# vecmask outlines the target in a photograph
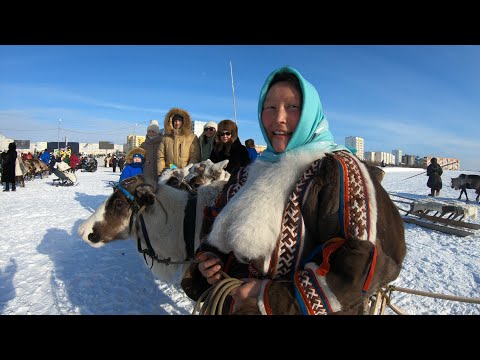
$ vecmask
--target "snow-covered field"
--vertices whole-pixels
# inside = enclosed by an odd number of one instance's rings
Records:
[[[25,188],[20,188],[15,192],[0,192],[0,205],[2,212],[0,239],[0,314],[189,314],[193,309],[193,304],[178,286],[164,283],[154,279],[138,253],[134,241],[118,241],[98,249],[93,248],[81,240],[77,234],[78,227],[112,192],[109,181],[118,181],[119,173],[113,173],[111,168],[99,167],[97,172],[92,173],[76,171],[79,185],[74,187],[55,187],[50,184],[56,175],[28,182]],[[480,298],[480,234],[462,238],[433,231],[406,223],[407,254],[401,274],[394,284],[401,287],[450,295]],[[409,314],[480,314],[480,305],[450,301],[394,292],[391,302]],[[429,190],[426,186],[427,177],[423,174],[406,180],[423,169],[387,168],[383,185],[388,192],[415,199],[425,198]],[[439,199],[456,199],[460,193],[450,188],[450,177],[457,177],[463,171],[445,171],[442,177],[444,185]],[[468,190],[470,199],[476,198],[473,190]],[[470,221],[480,223],[479,219]]]

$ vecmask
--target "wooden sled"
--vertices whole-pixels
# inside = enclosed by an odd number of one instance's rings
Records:
[[[480,229],[480,224],[471,223],[464,220],[470,218],[476,219],[477,215],[477,207],[474,205],[470,205],[452,201],[429,199],[413,199],[391,193],[389,194],[395,203],[400,211],[406,213],[402,217],[404,222],[413,224],[441,232],[463,237],[475,234],[475,231]],[[406,210],[405,205],[409,205]]]

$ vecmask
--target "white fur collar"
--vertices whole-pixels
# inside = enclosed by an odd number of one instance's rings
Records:
[[[276,163],[272,163],[258,160],[249,166],[248,178],[245,184],[223,209],[216,219],[211,232],[206,241],[226,254],[233,250],[238,260],[246,262],[262,259],[269,260],[281,231],[281,222],[286,202],[293,189],[294,185],[306,169],[316,160],[324,157],[326,153],[307,153],[291,151]]]

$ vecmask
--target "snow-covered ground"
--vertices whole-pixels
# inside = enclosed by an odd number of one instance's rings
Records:
[[[18,187],[16,192],[0,192],[0,206],[2,213],[0,240],[0,314],[191,314],[194,304],[183,292],[180,287],[155,280],[137,252],[135,242],[131,240],[114,242],[98,249],[91,247],[80,239],[77,233],[79,225],[113,192],[108,181],[118,181],[119,173],[100,166],[95,173],[76,171],[79,186],[69,187],[56,187],[51,185],[55,175],[27,182],[25,188]],[[401,287],[443,294],[476,298],[480,298],[480,233],[462,238],[433,231],[410,224],[405,224],[407,247],[407,254],[401,274],[394,284]],[[480,305],[445,300],[394,292],[392,298],[393,303],[409,314],[480,314]],[[424,169],[387,168],[383,185],[388,192],[415,199],[425,198],[429,190],[426,186],[427,177],[422,174],[406,180]],[[444,185],[440,198],[444,200],[456,199],[460,193],[450,188],[450,177],[457,177],[463,171],[445,171],[442,177]],[[470,199],[476,198],[473,190],[468,190]],[[480,223],[479,219],[470,221]]]

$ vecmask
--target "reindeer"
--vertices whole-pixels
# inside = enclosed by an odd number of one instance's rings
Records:
[[[227,160],[214,164],[210,159],[183,169],[168,169],[160,176],[158,184],[143,175],[127,178],[115,188],[114,193],[79,227],[79,234],[83,240],[93,247],[101,247],[114,240],[127,239],[135,239],[140,253],[144,256],[146,264],[157,278],[165,282],[179,283],[190,263],[194,252],[199,246],[199,232],[204,206],[211,204],[231,176],[224,170],[229,161]]]
[[[476,201],[478,204],[480,195],[480,175],[473,175],[461,174],[456,178],[451,178],[451,188],[454,188],[456,190],[461,190],[460,195],[457,200],[460,200],[463,192],[466,197],[466,202],[469,202],[468,196],[466,190],[467,189],[475,189],[475,193],[477,194]]]

